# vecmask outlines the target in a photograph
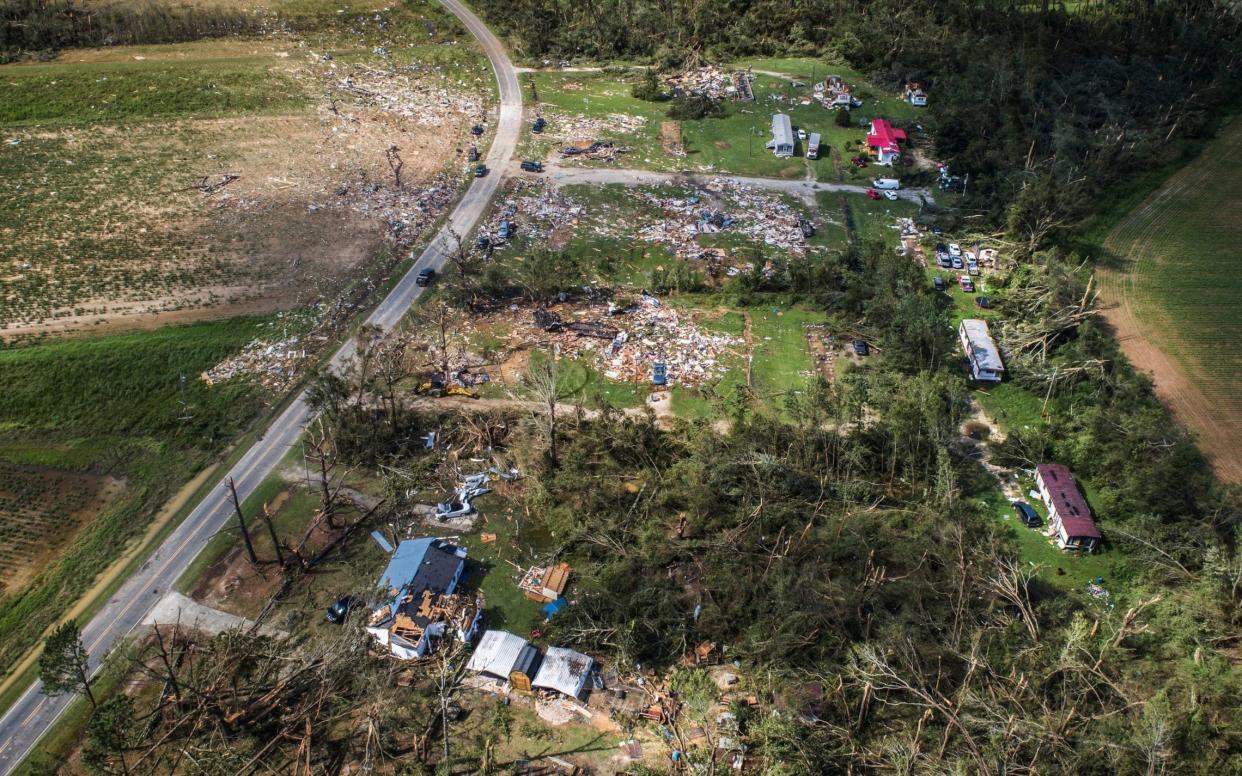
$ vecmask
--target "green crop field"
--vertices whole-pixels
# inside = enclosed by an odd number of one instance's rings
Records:
[[[271,322],[259,319],[234,320],[96,338],[65,340],[0,352],[0,480],[0,536],[5,536],[4,561],[14,583],[0,593],[0,672],[8,667],[115,558],[129,540],[142,533],[154,512],[185,482],[249,424],[263,404],[258,391],[247,381],[231,381],[208,387],[197,375],[265,331]]]
[[[1138,368],[1154,373],[1157,389],[1182,421],[1199,435],[1199,443],[1224,479],[1242,482],[1242,461],[1237,430],[1242,427],[1242,400],[1236,388],[1242,373],[1242,275],[1239,271],[1238,246],[1242,241],[1242,221],[1237,217],[1242,204],[1242,121],[1234,120],[1202,153],[1122,219],[1104,241],[1108,265],[1099,274],[1104,295],[1110,306],[1105,315],[1118,331],[1124,350]]]

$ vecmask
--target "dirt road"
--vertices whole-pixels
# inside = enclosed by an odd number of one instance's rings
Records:
[[[836,192],[865,195],[868,190],[866,186],[795,179],[783,179],[711,173],[696,173],[688,172],[670,173],[631,169],[572,167],[561,165],[554,158],[547,167],[547,177],[554,185],[593,184],[606,185],[610,184],[630,186],[671,184],[700,185],[714,179],[722,179],[738,184],[788,193],[797,196],[813,206],[819,192]],[[931,192],[924,189],[904,189],[896,192],[899,198],[919,204],[934,202]]]

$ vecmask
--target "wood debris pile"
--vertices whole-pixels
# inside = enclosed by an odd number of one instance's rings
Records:
[[[565,114],[557,114],[550,117],[547,134],[559,140],[571,142],[588,140],[593,141],[603,136],[615,134],[633,134],[643,129],[648,121],[645,117],[619,113],[612,113],[602,117],[572,116]]]
[[[713,99],[719,99],[736,94],[735,80],[732,74],[718,67],[706,66],[685,71],[677,76],[666,79],[666,83],[675,95],[685,94],[706,96]]]
[[[717,178],[705,184],[694,197],[662,197],[647,191],[632,192],[634,196],[663,210],[664,218],[641,227],[635,235],[638,239],[665,244],[679,258],[700,258],[703,251],[697,240],[698,235],[727,230],[743,235],[753,241],[780,248],[795,256],[804,256],[809,248],[803,226],[806,221],[802,214],[781,199],[748,186]]]
[[[351,103],[409,119],[422,126],[444,126],[464,116],[481,114],[485,108],[479,99],[464,93],[456,93],[444,87],[428,85],[418,72],[409,73],[393,70],[382,70],[366,67],[355,67],[346,75],[335,79],[328,87],[330,96],[347,95]]]
[[[511,192],[481,231],[495,246],[500,242],[499,227],[501,221],[517,222],[514,227],[533,240],[540,241],[547,240],[558,228],[575,226],[587,211],[582,204],[565,195],[544,180],[516,180]]]
[[[697,387],[726,373],[725,358],[742,346],[743,340],[738,337],[706,331],[696,325],[691,314],[664,306],[654,297],[644,294],[634,305],[621,312],[613,308],[614,315],[608,316],[608,308],[602,305],[576,306],[558,305],[550,311],[566,318],[576,312],[579,317],[577,323],[606,321],[615,334],[610,340],[574,331],[574,323],[568,323],[551,335],[560,346],[561,352],[591,360],[608,379],[626,382],[650,382],[654,363],[666,364],[668,383]],[[532,314],[529,325],[538,329]]]

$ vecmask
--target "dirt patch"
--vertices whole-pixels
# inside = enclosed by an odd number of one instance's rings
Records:
[[[661,142],[664,154],[671,157],[679,158],[686,155],[680,123],[675,121],[666,121],[661,123]]]
[[[721,140],[717,140],[712,143],[714,147],[719,150],[726,150],[732,147],[727,141]]]
[[[18,466],[0,462],[0,567],[5,571],[0,580],[0,597],[21,589],[68,543],[124,490],[125,482],[110,477],[38,467]]]

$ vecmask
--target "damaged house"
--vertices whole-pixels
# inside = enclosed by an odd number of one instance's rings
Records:
[[[874,119],[871,124],[870,132],[865,140],[877,165],[891,165],[900,158],[901,154],[900,142],[905,141],[907,137],[905,130],[894,128],[886,119]]]
[[[433,651],[440,639],[447,637],[469,641],[477,633],[483,608],[481,599],[454,594],[464,570],[467,550],[443,539],[419,538],[402,541],[379,579],[377,586],[385,603],[372,612],[365,629],[395,657],[408,660],[422,657]]]

